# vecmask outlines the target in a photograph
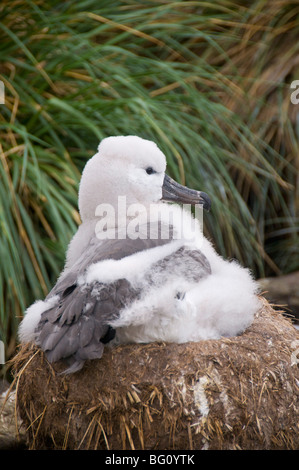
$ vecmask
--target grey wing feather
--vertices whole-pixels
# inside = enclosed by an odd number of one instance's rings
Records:
[[[188,247],[183,246],[173,253],[163,258],[153,265],[147,275],[148,283],[159,285],[164,284],[168,277],[178,276],[179,277],[190,282],[197,282],[201,279],[211,274],[211,268],[207,258],[201,251],[188,248]]]
[[[45,351],[46,355],[50,362],[55,362],[61,359],[66,359],[70,362],[76,365],[76,370],[81,367],[86,359],[100,358],[103,352],[104,344],[103,340],[107,334],[109,327],[109,322],[117,317],[121,308],[123,308],[126,302],[131,301],[139,295],[137,291],[133,289],[128,281],[124,279],[121,279],[107,286],[97,283],[99,288],[97,295],[91,293],[95,291],[93,284],[93,289],[84,290],[81,286],[76,286],[72,293],[62,297],[58,306],[42,313],[41,319],[37,329],[38,331],[37,344]],[[74,366],[70,370],[74,372]]]

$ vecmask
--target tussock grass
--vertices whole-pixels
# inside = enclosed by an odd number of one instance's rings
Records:
[[[0,108],[0,220],[1,224],[0,307],[1,330],[9,356],[14,347],[16,327],[25,307],[48,291],[63,265],[65,249],[79,222],[77,207],[77,192],[80,173],[87,159],[94,153],[100,139],[109,135],[136,134],[156,141],[167,156],[169,173],[179,181],[207,192],[213,200],[213,210],[205,219],[206,234],[214,241],[219,252],[228,257],[235,257],[259,276],[298,269],[298,136],[297,109],[290,101],[290,82],[298,77],[299,20],[297,4],[284,0],[244,2],[221,0],[215,4],[210,2],[108,1],[83,0],[76,2],[3,0],[0,7],[0,79],[5,83],[6,101]]]

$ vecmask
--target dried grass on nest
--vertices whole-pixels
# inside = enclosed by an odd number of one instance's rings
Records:
[[[70,376],[58,375],[64,369],[62,364],[50,365],[41,351],[32,345],[22,347],[14,360],[18,412],[26,426],[30,448],[77,449],[299,449],[299,371],[296,357],[299,335],[289,320],[276,311],[264,300],[263,307],[250,328],[243,334],[237,337],[182,344],[129,344],[106,350],[102,359],[87,362],[83,370]]]

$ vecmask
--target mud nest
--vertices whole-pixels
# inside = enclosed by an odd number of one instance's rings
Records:
[[[196,343],[174,344],[159,343],[122,345],[112,349],[107,348],[101,360],[88,361],[80,372],[67,376],[58,374],[65,367],[61,364],[50,365],[41,351],[34,345],[22,346],[14,360],[17,413],[27,429],[28,444],[31,449],[207,449],[299,449],[299,333],[287,319],[263,300],[263,306],[250,328],[240,336]]]

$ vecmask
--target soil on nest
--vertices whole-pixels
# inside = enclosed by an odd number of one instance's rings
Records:
[[[27,429],[28,444],[31,449],[250,449],[299,449],[299,333],[281,313],[274,311],[265,299],[262,308],[251,326],[240,336],[185,344],[161,343],[123,345],[113,348],[106,348],[102,359],[88,361],[82,370],[71,375],[63,375],[64,364],[49,364],[42,351],[32,344],[22,346],[14,360],[17,408],[19,416]]]

